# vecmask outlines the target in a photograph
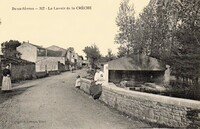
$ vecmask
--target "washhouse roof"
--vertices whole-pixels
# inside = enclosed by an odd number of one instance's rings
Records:
[[[108,69],[111,70],[118,70],[135,71],[165,71],[166,69],[165,64],[164,64],[158,60],[154,58],[144,55],[141,55],[137,54],[139,55],[132,55],[128,57],[122,57],[115,60],[113,60],[107,63],[108,65]]]

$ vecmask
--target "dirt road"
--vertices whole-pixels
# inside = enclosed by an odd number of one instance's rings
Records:
[[[75,79],[78,74],[83,74],[82,71],[77,71],[74,73],[66,72],[59,75],[49,77],[41,79],[33,80],[20,83],[15,85],[13,92],[4,94],[0,92],[0,128],[3,129],[134,129],[138,128],[151,127],[144,123],[134,120],[127,118],[116,111],[106,106],[102,103],[100,101],[96,101],[92,99],[86,94],[79,90],[74,87]]]

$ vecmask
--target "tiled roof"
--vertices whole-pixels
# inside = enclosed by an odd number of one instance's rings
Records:
[[[36,63],[32,62],[18,58],[6,57],[2,55],[0,55],[1,59],[1,62],[8,63],[21,64],[34,64]]]
[[[36,45],[28,42],[24,42],[27,43],[40,49],[46,49],[41,46]]]
[[[61,56],[64,57],[66,55],[67,51],[67,50],[58,46],[54,45],[51,46],[47,48],[49,50],[58,51],[62,52]]]
[[[124,57],[108,62],[108,69],[111,70],[121,70],[138,71],[164,71],[166,68],[164,64],[158,60],[154,58],[148,56],[142,55],[132,55],[128,57]]]

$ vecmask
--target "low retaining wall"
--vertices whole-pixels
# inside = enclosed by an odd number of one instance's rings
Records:
[[[84,91],[85,93],[89,94],[89,90],[91,83],[91,81],[87,79],[82,78],[82,81],[80,89]]]
[[[47,72],[36,72],[36,78],[40,78],[47,77],[48,76]]]
[[[108,105],[126,114],[136,118],[150,122],[168,126],[171,127],[192,127],[190,128],[200,127],[200,102],[198,101],[183,99],[164,96],[145,93],[133,91],[126,90],[115,86],[114,84],[108,84],[103,86],[103,91],[100,100],[104,102]],[[89,89],[91,81],[86,79],[82,79],[82,83],[81,88],[83,90],[87,93],[89,93]]]
[[[53,71],[48,71],[48,75],[52,76],[50,75],[57,75],[61,73],[57,70]]]
[[[31,64],[31,63],[29,64],[21,64],[15,65],[17,64],[11,64],[11,80],[14,82],[19,80],[23,80],[32,79],[35,77],[35,64]]]
[[[36,72],[36,76],[37,78],[41,78],[53,75],[57,75],[61,73],[57,70],[55,71],[48,71],[48,74],[46,71],[40,72]]]

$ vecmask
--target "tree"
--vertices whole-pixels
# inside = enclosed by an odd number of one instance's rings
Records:
[[[72,47],[70,47],[66,50],[73,51],[74,51],[74,48]]]
[[[164,62],[170,65],[172,69],[172,74],[176,76],[178,80],[181,79],[184,84],[192,81],[196,89],[194,89],[194,96],[200,98],[200,93],[196,93],[196,91],[200,91],[199,76],[200,78],[200,37],[199,39],[200,31],[200,0],[150,0],[150,2],[144,9],[137,20],[130,23],[133,25],[128,24],[131,18],[130,13],[130,6],[128,6],[128,1],[121,2],[120,9],[117,19],[117,24],[119,27],[119,33],[117,34],[116,41],[120,46],[118,56],[124,56],[129,49],[127,48],[131,47],[133,52],[141,53],[145,53],[150,56],[159,59]],[[128,29],[132,27],[132,30]]]
[[[115,43],[122,45],[120,46],[122,49],[122,46],[128,46],[123,48],[126,48],[128,56],[134,46],[134,33],[133,33],[135,29],[135,19],[134,14],[135,14],[133,6],[130,6],[129,4],[129,0],[125,0],[121,2],[119,9],[118,15],[116,19],[116,23],[119,28],[118,34],[116,34],[115,41]]]
[[[200,32],[200,1],[192,0],[189,1],[185,0],[181,0],[180,2],[180,6],[181,10],[179,11],[178,18],[180,22],[180,24],[179,24],[175,35],[179,44],[179,48],[177,51],[173,52],[173,61],[172,65],[173,73],[177,78],[182,78],[184,82],[184,83],[188,83],[188,79],[192,80],[194,86],[193,89],[193,94],[196,99],[200,99],[200,88],[199,84],[200,70],[200,36],[199,38]]]
[[[113,54],[111,49],[108,49],[108,52],[106,56],[105,57],[106,62],[116,59],[116,56]]]
[[[17,47],[21,45],[21,43],[19,41],[15,40],[11,40],[9,41],[3,42],[1,45],[2,52],[5,57],[10,57],[17,58],[18,57],[20,53],[16,50]]]
[[[95,68],[95,65],[97,65],[99,60],[101,56],[100,52],[98,47],[94,44],[95,45],[88,46],[83,49],[83,52],[85,52],[87,58],[92,66],[92,68]]]
[[[178,2],[174,0],[151,0],[149,4],[145,7],[143,11],[140,15],[139,19],[137,19],[136,24],[136,30],[134,34],[135,40],[136,44],[137,43],[135,48],[141,53],[142,52],[147,54],[158,59],[165,60],[169,57],[173,48],[175,44],[175,38],[174,33],[175,33],[178,20],[177,17],[178,10],[177,6]]]
[[[118,51],[117,56],[118,58],[123,57],[128,55],[128,48],[129,50],[128,46],[124,45],[120,45],[120,47],[118,47]]]
[[[153,57],[158,58],[156,59],[161,59],[163,51],[162,53],[162,51],[164,48],[166,35],[169,31],[168,30],[167,17],[165,13],[166,13],[166,8],[162,8],[165,6],[160,6],[160,1],[158,0],[151,0],[149,4],[144,8],[142,13],[141,13],[139,18],[136,23],[135,39],[137,43],[136,48],[136,50],[137,48],[139,53],[144,53]]]
[[[193,84],[196,88],[199,87],[198,80],[200,76],[200,39],[198,35],[200,35],[200,1],[194,0],[189,1],[187,0],[151,0],[150,4],[146,7],[140,17],[137,27],[139,27],[135,34],[136,39],[142,47],[147,49],[150,51],[150,55],[159,59],[166,62],[171,65],[172,70],[172,74],[176,76],[177,79],[183,80],[182,85],[188,86],[188,81],[192,80]],[[197,97],[199,93],[194,93],[194,97]],[[192,91],[200,91],[195,89]]]

